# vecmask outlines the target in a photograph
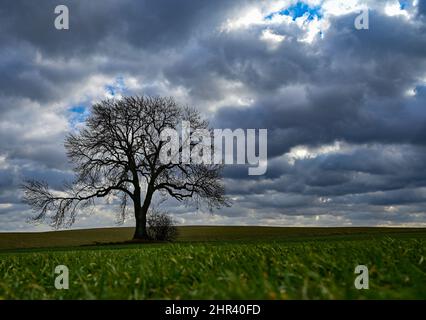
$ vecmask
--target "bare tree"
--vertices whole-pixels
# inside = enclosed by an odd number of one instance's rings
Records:
[[[74,182],[65,186],[62,192],[50,190],[46,182],[27,180],[22,187],[24,191],[24,201],[39,213],[33,218],[38,221],[50,218],[52,226],[57,227],[73,224],[80,209],[95,204],[94,199],[111,195],[120,197],[121,203],[120,215],[124,219],[129,199],[133,202],[136,225],[134,239],[147,239],[146,216],[155,192],[170,196],[180,201],[194,202],[198,204],[205,203],[211,208],[228,205],[221,180],[221,165],[200,164],[164,163],[160,162],[160,152],[166,143],[159,138],[162,131],[167,128],[178,129],[183,121],[189,121],[192,129],[209,129],[208,124],[195,109],[179,106],[172,98],[152,97],[125,97],[119,100],[114,99],[101,101],[93,106],[91,112],[84,125],[77,133],[69,134],[66,139],[65,146],[68,157],[73,164],[76,177]],[[181,145],[178,151],[182,151]]]

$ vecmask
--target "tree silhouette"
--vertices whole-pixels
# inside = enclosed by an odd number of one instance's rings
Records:
[[[63,191],[51,191],[45,181],[27,180],[23,185],[24,201],[39,213],[33,219],[39,221],[50,217],[52,226],[57,227],[73,225],[79,210],[96,203],[93,200],[111,195],[119,196],[121,200],[120,215],[124,219],[129,199],[133,201],[134,214],[136,222],[134,239],[147,239],[146,216],[155,192],[186,202],[205,203],[211,208],[228,205],[221,180],[222,165],[206,164],[164,163],[160,161],[160,152],[167,142],[160,140],[160,135],[163,130],[169,128],[177,130],[183,121],[190,121],[191,130],[208,129],[208,124],[195,109],[179,106],[172,98],[154,97],[140,97],[136,96],[102,101],[94,105],[82,128],[66,137],[65,146],[68,157],[73,164],[76,177],[73,183],[65,184]],[[198,143],[191,141],[191,148]],[[182,151],[181,145],[178,152]]]

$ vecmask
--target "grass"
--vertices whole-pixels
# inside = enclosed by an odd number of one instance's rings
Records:
[[[177,243],[93,245],[102,242],[118,242],[127,239],[132,230],[128,228],[85,230],[23,235],[38,240],[31,246],[52,246],[52,240],[57,248],[28,249],[29,244],[25,242],[26,249],[19,249],[17,234],[0,234],[0,298],[7,299],[426,299],[426,229],[346,228],[270,228],[248,227],[183,227]],[[68,266],[70,273],[70,290],[56,290],[54,286],[54,267],[61,264]],[[359,263],[369,266],[370,290],[356,290],[353,283],[355,278],[354,269]],[[9,248],[5,243],[4,239],[8,239]]]

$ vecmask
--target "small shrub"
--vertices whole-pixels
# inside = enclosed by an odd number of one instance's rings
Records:
[[[148,226],[147,231],[148,237],[153,240],[162,241],[172,241],[176,239],[177,235],[177,229],[173,220],[167,213],[163,213],[155,210],[152,210],[147,217],[147,222]]]

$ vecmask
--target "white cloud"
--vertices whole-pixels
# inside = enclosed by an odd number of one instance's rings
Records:
[[[6,161],[6,156],[2,155],[0,155],[0,170],[4,170],[9,168],[9,164]]]
[[[3,209],[5,209],[12,208],[13,204],[9,203],[0,203],[0,210]]]
[[[359,0],[325,0],[321,7],[325,14],[325,16],[329,15],[333,15],[337,16],[344,15],[354,12],[359,11],[362,9],[366,8],[365,1]]]
[[[230,32],[237,29],[245,28],[249,27],[253,25],[258,25],[265,24],[264,17],[266,16],[262,12],[260,8],[256,7],[252,7],[250,8],[242,9],[240,16],[232,19],[227,19],[227,21],[220,27],[220,31]]]
[[[285,40],[285,36],[281,35],[275,33],[269,29],[268,29],[263,30],[261,37],[259,38],[264,41],[268,44],[271,49],[276,49],[281,42]]]
[[[396,1],[392,3],[387,3],[385,6],[384,12],[388,15],[391,16],[403,16],[407,18],[409,18],[409,15],[407,11],[402,9],[401,8],[399,1]]]
[[[314,158],[320,155],[322,155],[340,152],[344,150],[348,150],[349,146],[341,142],[337,141],[332,144],[317,147],[297,146],[292,148],[288,153],[284,155],[284,156],[290,164],[294,164],[297,160]]]

